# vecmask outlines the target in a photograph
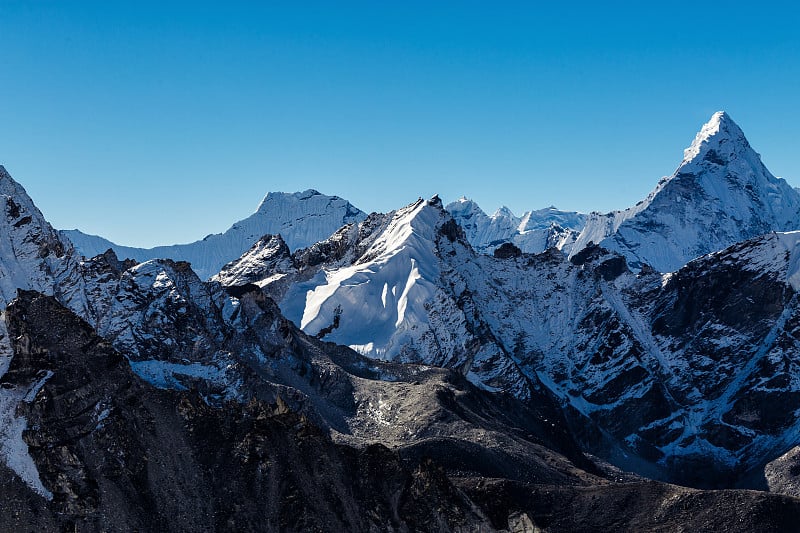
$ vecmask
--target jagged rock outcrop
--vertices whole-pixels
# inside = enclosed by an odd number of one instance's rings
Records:
[[[23,291],[6,312],[7,327],[13,338],[14,360],[2,383],[3,390],[35,387],[16,413],[28,424],[22,436],[45,492],[37,495],[0,464],[0,528],[53,530],[224,531],[490,531],[603,529],[614,528],[663,531],[685,526],[701,529],[740,528],[779,532],[800,519],[800,504],[796,499],[746,491],[705,492],[634,480],[615,483],[581,470],[547,446],[557,447],[557,420],[540,419],[532,426],[525,422],[525,408],[510,398],[496,404],[497,397],[459,383],[437,385],[438,410],[419,403],[406,420],[424,418],[451,426],[438,438],[422,438],[390,448],[380,444],[355,445],[333,438],[282,402],[230,402],[214,408],[192,391],[160,390],[140,380],[129,368],[125,358],[85,323],[50,297]],[[390,397],[377,407],[381,421],[407,410]],[[453,439],[455,425],[478,430],[476,436]],[[399,381],[393,385],[424,387],[425,379],[420,383]],[[528,448],[518,458],[509,443]],[[503,446],[491,446],[496,438],[504,438]]]

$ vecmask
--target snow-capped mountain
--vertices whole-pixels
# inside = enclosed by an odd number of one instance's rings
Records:
[[[689,148],[685,149],[683,161],[672,176],[663,178],[645,200],[626,210],[604,214],[592,213],[576,242],[569,248],[573,254],[592,242],[623,254],[634,267],[647,264],[662,272],[674,271],[692,259],[770,231],[790,231],[800,228],[800,194],[782,179],[774,177],[766,168],[738,125],[724,112],[717,112],[702,128]]]
[[[294,193],[269,193],[262,201],[254,214],[236,223],[222,234],[213,234],[193,243],[162,246],[147,249],[121,246],[101,237],[85,234],[77,230],[64,230],[60,232],[72,242],[78,251],[88,258],[101,254],[109,249],[113,249],[119,258],[130,258],[140,262],[157,258],[191,262],[194,271],[203,279],[216,274],[222,266],[240,256],[257,240],[265,234],[280,234],[286,244],[293,250],[305,247],[328,237],[344,224],[363,220],[365,214],[342,198],[324,195],[314,190]]]
[[[632,495],[648,493],[647,512],[665,512],[676,497],[685,512],[692,495],[589,463],[577,447],[640,475],[696,486],[731,487],[741,483],[796,494],[796,449],[800,436],[800,232],[775,232],[795,224],[800,195],[767,171],[729,116],[719,113],[699,133],[678,170],[637,207],[608,216],[592,215],[577,242],[572,242],[583,215],[547,209],[517,217],[504,208],[490,217],[465,198],[445,208],[437,196],[388,213],[365,215],[342,200],[312,192],[268,196],[254,216],[185,249],[222,261],[202,246],[246,247],[207,282],[187,262],[170,259],[122,260],[112,250],[81,261],[69,242],[52,229],[22,188],[0,166],[0,227],[0,297],[9,305],[0,321],[0,476],[0,503],[22,514],[35,497],[40,524],[68,526],[142,505],[136,493],[163,502],[192,486],[211,493],[220,488],[205,477],[222,478],[224,493],[245,502],[270,494],[271,504],[297,518],[268,517],[276,529],[335,523],[338,528],[381,529],[381,523],[359,520],[363,510],[392,504],[399,493],[416,507],[397,511],[393,529],[414,529],[415,519],[510,529],[512,524],[548,525],[565,518],[539,497],[554,490],[593,517],[601,503],[629,508]],[[325,498],[293,512],[309,493],[285,483],[309,484],[325,471],[317,458],[336,464],[337,480],[325,475]],[[696,497],[729,502],[720,520],[739,519],[752,493],[701,493]],[[435,505],[460,510],[443,518],[412,490],[415,484],[442,487]],[[247,529],[262,512],[243,505],[224,515],[225,524]],[[311,213],[320,213],[320,227],[345,222],[305,247],[287,239],[314,239]],[[388,467],[401,482],[385,495],[379,480]],[[327,501],[355,510],[347,517],[328,515]],[[606,528],[619,527],[618,516],[600,515]],[[275,221],[279,231],[271,234],[257,216]],[[159,507],[157,520],[170,522],[172,509]],[[149,529],[148,515],[137,512],[132,521]],[[202,516],[203,506],[180,509],[187,516]],[[181,475],[186,468],[198,473],[196,483]],[[349,468],[363,469],[353,480],[344,476]],[[0,512],[0,530],[13,517]]]
[[[80,522],[82,529],[99,530],[117,522],[153,530],[172,520],[182,523],[197,510],[207,513],[214,494],[260,501],[261,490],[272,494],[271,507],[292,509],[291,519],[266,516],[262,506],[225,515],[225,526],[247,529],[257,515],[279,529],[320,524],[328,508],[313,505],[297,514],[293,474],[326,459],[322,473],[343,461],[342,471],[350,471],[352,458],[365,457],[362,449],[378,446],[366,473],[340,485],[311,483],[317,473],[301,480],[308,493],[329,494],[336,506],[373,509],[377,491],[352,492],[370,479],[384,488],[387,472],[402,476],[398,488],[411,486],[412,471],[400,470],[400,456],[383,454],[384,444],[404,449],[411,468],[435,455],[453,462],[445,466],[459,475],[503,477],[533,474],[561,483],[605,483],[605,479],[579,469],[591,468],[571,439],[559,410],[547,395],[536,395],[532,407],[508,398],[495,400],[452,371],[418,365],[408,366],[370,361],[347,349],[307,337],[282,316],[277,306],[254,285],[223,290],[221,284],[201,282],[188,263],[158,258],[138,264],[109,252],[74,264],[80,292],[51,291],[64,302],[84,301],[81,317],[41,293],[21,289],[3,315],[3,366],[0,370],[0,503],[2,528],[33,522],[26,509],[35,508],[36,522],[49,530]],[[307,445],[315,454],[273,456],[254,471],[247,447],[287,433],[283,451]],[[483,512],[451,487],[438,507],[464,506],[477,526],[489,527]],[[397,523],[435,520],[426,514],[431,493],[405,496],[421,500],[398,516]],[[348,517],[324,518],[342,529],[373,530],[360,511]],[[289,248],[278,236],[266,248],[285,255]],[[468,466],[475,452],[494,456],[492,462]],[[160,481],[137,486],[138,473]],[[198,487],[210,494],[186,494],[185,486]],[[35,209],[25,196],[13,203]],[[465,514],[445,519],[463,524]],[[179,491],[181,498],[158,496]],[[205,457],[212,438],[214,452]],[[164,509],[147,498],[168,504]]]
[[[454,219],[435,200],[417,202],[383,217],[375,215],[362,224],[345,227],[330,239],[291,256],[284,247],[258,245],[214,278],[228,285],[259,284],[278,301],[284,313],[309,334],[349,346],[370,357],[456,368],[486,390],[503,390],[522,397],[545,386],[562,401],[589,448],[624,467],[653,476],[695,484],[708,483],[698,473],[702,467],[714,479],[740,476],[793,443],[796,427],[794,395],[800,392],[791,375],[799,350],[793,347],[793,316],[800,316],[793,297],[798,285],[797,233],[770,234],[696,260],[668,277],[646,269],[634,275],[622,256],[592,244],[569,258],[554,248],[540,255],[512,254],[500,258],[474,253]],[[769,358],[786,358],[782,364],[787,376],[772,384],[743,417],[748,390],[757,395],[769,373],[761,368]],[[787,407],[769,415],[767,407],[775,401]]]
[[[498,209],[493,215],[489,216],[472,200],[463,197],[447,205],[446,209],[461,226],[474,249],[483,253],[490,253],[503,243],[512,243],[526,253],[538,253],[555,246],[560,249],[573,243],[586,222],[586,215],[581,213],[561,211],[552,206],[544,209],[525,212],[521,217],[517,217],[506,207]]]
[[[45,219],[21,185],[12,179],[4,167],[0,165],[0,201],[3,210],[0,216],[0,305],[4,306],[16,295],[17,289],[35,290],[48,295],[58,294],[67,300],[78,289],[77,260],[71,245],[60,238],[58,234]]]
[[[273,255],[265,256],[263,243],[258,243],[240,259],[229,264],[213,279],[232,286],[254,283],[263,287],[279,304],[283,313],[308,334],[349,346],[360,353],[377,359],[428,364],[458,369],[476,384],[491,389],[513,390],[518,397],[528,398],[537,387],[536,379],[523,376],[500,347],[489,339],[479,339],[474,330],[483,326],[470,323],[443,278],[443,269],[448,266],[439,249],[440,240],[463,238],[463,232],[444,209],[438,196],[428,201],[421,200],[386,215],[372,215],[360,224],[346,226],[329,239],[289,257],[284,247],[275,247]],[[274,270],[264,269],[265,264],[280,265]]]

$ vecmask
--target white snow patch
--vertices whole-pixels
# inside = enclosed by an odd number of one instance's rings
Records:
[[[361,257],[369,260],[336,270],[322,270],[309,281],[299,283],[291,287],[281,302],[282,311],[308,334],[315,335],[332,325],[338,316],[339,326],[325,336],[325,340],[350,345],[353,349],[371,357],[392,359],[403,349],[415,343],[429,328],[425,304],[433,298],[439,273],[439,263],[435,253],[435,234],[442,211],[423,201],[419,201],[397,212],[387,228]]]
[[[41,481],[36,465],[29,453],[28,447],[23,438],[23,433],[27,428],[27,420],[23,417],[16,415],[17,406],[22,402],[29,402],[33,400],[43,385],[53,374],[48,371],[36,383],[26,388],[0,388],[0,459],[28,485],[35,492],[48,500],[53,500],[53,494],[45,488]]]
[[[133,371],[143,379],[155,386],[163,389],[186,390],[186,387],[182,385],[176,376],[184,376],[203,379],[209,381],[223,381],[225,374],[224,369],[198,363],[184,364],[174,363],[158,360],[146,360],[144,361],[130,361],[130,365]]]

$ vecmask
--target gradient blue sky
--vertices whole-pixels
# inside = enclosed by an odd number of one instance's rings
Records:
[[[466,194],[489,212],[504,204],[517,213],[553,204],[563,209],[608,211],[634,204],[676,167],[692,137],[713,112],[724,108],[739,123],[772,172],[800,186],[800,15],[792,4],[728,2],[571,2],[419,2],[20,2],[0,0],[0,162],[23,185],[56,228],[79,228],[131,246],[193,241],[249,215],[267,191],[314,188],[344,197],[365,210],[386,211],[438,192],[447,202]]]

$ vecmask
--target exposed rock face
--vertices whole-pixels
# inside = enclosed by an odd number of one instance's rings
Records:
[[[800,497],[800,447],[796,446],[783,455],[771,461],[765,465],[763,472],[764,489],[773,492],[796,497]],[[757,486],[757,479],[752,483]]]
[[[241,285],[267,279],[271,276],[280,277],[294,268],[290,250],[280,235],[264,235],[244,254],[253,259],[245,262],[235,261],[223,267],[221,271],[212,278],[227,286]],[[276,279],[269,279],[270,283]]]
[[[31,428],[24,436],[44,482],[53,495],[52,501],[42,506],[39,524],[77,529],[198,530],[240,531],[422,529],[431,524],[478,526],[486,521],[435,464],[423,461],[411,470],[397,453],[379,445],[358,449],[336,444],[303,417],[282,407],[254,401],[246,405],[233,404],[212,409],[194,394],[155,390],[137,379],[121,356],[68,311],[50,299],[25,292],[8,310],[8,328],[16,340],[15,357],[5,381],[11,387],[36,378],[42,371],[51,374],[33,401],[21,409]],[[13,508],[4,508],[3,522],[11,526]]]
[[[280,400],[271,404],[256,400],[211,407],[194,392],[156,389],[138,379],[121,355],[87,325],[49,297],[23,291],[6,312],[6,322],[13,339],[14,360],[3,380],[4,389],[24,387],[31,381],[43,381],[29,402],[20,405],[19,413],[29,424],[23,436],[51,500],[37,496],[0,465],[0,525],[1,529],[184,531],[490,531],[603,529],[614,528],[665,531],[681,526],[703,528],[741,528],[778,532],[800,517],[800,503],[793,499],[745,491],[702,492],[649,482],[612,483],[584,471],[541,444],[570,450],[569,440],[559,442],[557,420],[543,424],[534,412],[527,423],[524,406],[464,385],[437,385],[438,408],[418,403],[409,417],[450,425],[440,438],[413,439],[393,450],[379,444],[352,445],[331,438],[304,416],[291,410]],[[403,408],[389,393],[384,416],[397,416]],[[497,437],[528,449],[514,459],[515,446],[491,446]],[[419,385],[400,381],[392,384],[425,388],[425,379]],[[471,439],[465,430],[470,427],[480,432]],[[447,372],[432,369],[434,377]]]
[[[494,257],[500,259],[507,259],[521,256],[522,252],[519,248],[510,243],[505,243],[495,249],[493,253]]]
[[[490,518],[497,512],[498,520],[492,523],[518,527],[515,531],[535,530],[559,532],[592,531],[649,531],[666,533],[672,531],[763,531],[780,532],[797,530],[797,499],[750,491],[700,491],[656,483],[619,484],[602,488],[590,487],[586,488],[536,487],[513,482],[491,480],[480,486],[481,491],[464,490],[486,510]],[[528,519],[535,527],[526,524]],[[513,513],[507,518],[510,509]]]

